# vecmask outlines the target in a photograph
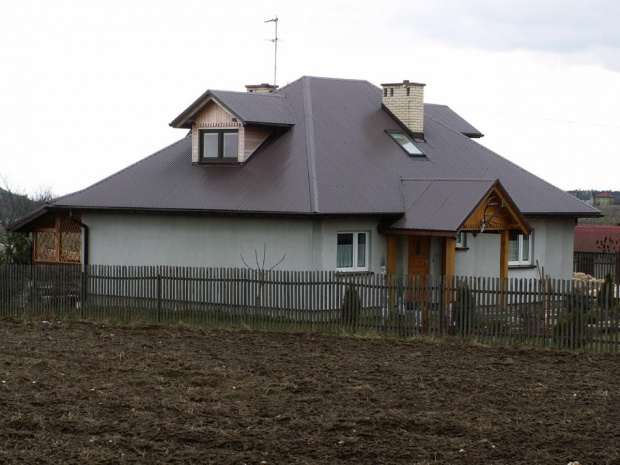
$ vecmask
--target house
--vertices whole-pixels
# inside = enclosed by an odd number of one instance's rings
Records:
[[[613,195],[607,192],[601,192],[594,197],[594,205],[598,207],[600,207],[613,206],[615,202],[613,201],[615,200]]]
[[[577,218],[600,216],[600,212],[475,142],[483,134],[445,105],[424,104],[424,84],[407,81],[383,84],[381,88],[362,80],[303,77],[281,88],[267,85],[248,86],[247,92],[208,90],[171,122],[171,126],[188,131],[178,142],[81,191],[55,199],[11,228],[34,235],[34,262],[125,265],[166,265],[239,267],[266,252],[266,267],[284,257],[279,270],[336,270],[344,272],[380,272],[385,264],[388,273],[537,277],[536,263],[545,267],[545,273],[557,278],[571,278],[574,224]]]

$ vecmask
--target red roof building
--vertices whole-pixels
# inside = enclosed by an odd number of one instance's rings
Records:
[[[575,227],[574,246],[574,252],[594,252],[601,253],[605,252],[602,245],[606,238],[606,242],[613,250],[608,250],[611,252],[620,252],[620,247],[613,248],[616,244],[620,244],[620,226],[585,224],[579,224]]]
[[[609,206],[614,205],[615,201],[615,199],[613,195],[607,192],[603,192],[598,194],[594,197],[594,205],[597,206]]]

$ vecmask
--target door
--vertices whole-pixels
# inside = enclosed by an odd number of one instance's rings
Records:
[[[426,302],[426,289],[427,279],[429,272],[429,236],[410,236],[408,244],[408,284],[409,292],[407,293],[409,302]]]
[[[423,275],[425,276],[429,274],[429,236],[409,236],[408,253],[408,275]]]

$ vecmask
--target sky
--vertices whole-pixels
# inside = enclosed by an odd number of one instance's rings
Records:
[[[47,188],[59,196],[83,189],[182,138],[186,130],[172,129],[168,124],[207,89],[246,91],[244,85],[274,81],[274,22],[264,22],[278,16],[278,46],[276,84],[282,86],[304,75],[368,80],[375,85],[405,80],[425,83],[425,102],[448,105],[486,135],[478,142],[561,189],[620,190],[620,26],[620,3],[616,0],[388,0],[377,1],[205,0],[0,0],[0,183],[30,195]]]

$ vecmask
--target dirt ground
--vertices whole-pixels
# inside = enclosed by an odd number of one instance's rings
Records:
[[[584,464],[620,464],[620,356],[597,356],[544,351],[489,348],[434,342],[427,342],[212,330],[178,327],[104,325],[100,323],[32,322],[0,319],[0,463],[101,464],[105,463],[264,464],[565,464],[572,459]]]

